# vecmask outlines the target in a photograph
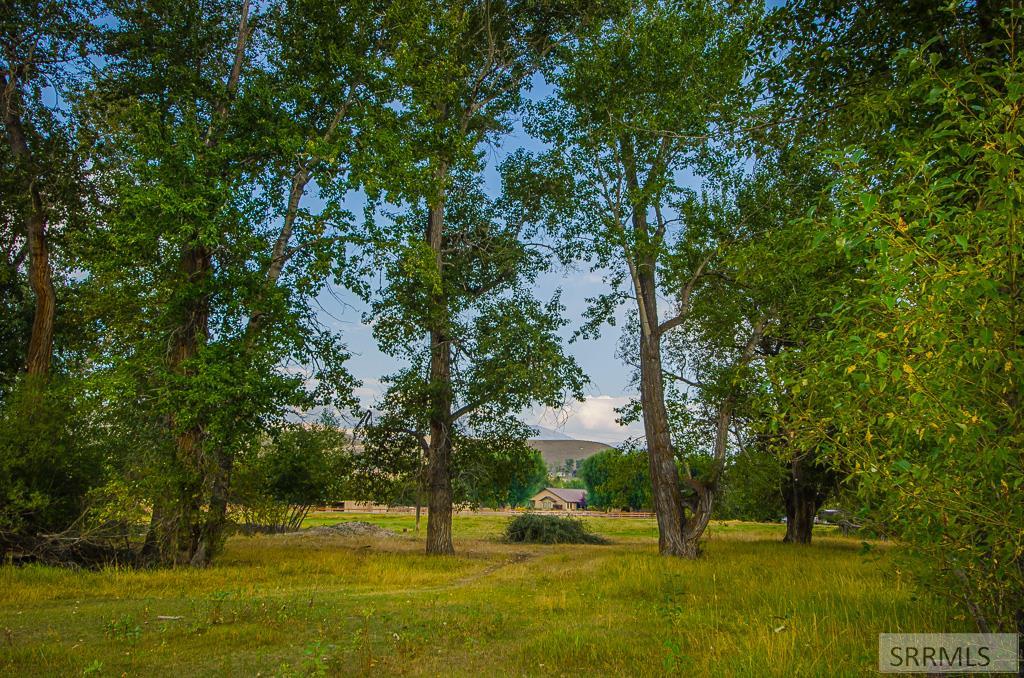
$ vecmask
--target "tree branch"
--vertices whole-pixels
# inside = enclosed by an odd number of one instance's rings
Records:
[[[657,336],[661,336],[670,330],[682,324],[688,317],[690,310],[690,302],[693,291],[699,279],[705,276],[704,270],[714,255],[713,251],[703,259],[698,266],[694,274],[684,287],[680,295],[680,309],[678,314],[672,318],[668,319],[660,324],[657,329]]]

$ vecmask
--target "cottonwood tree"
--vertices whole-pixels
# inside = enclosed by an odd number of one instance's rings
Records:
[[[691,295],[689,314],[666,348],[671,401],[694,407],[707,420],[718,419],[714,426],[716,445],[727,435],[738,453],[773,456],[784,469],[778,489],[785,503],[787,522],[786,542],[810,543],[814,514],[836,488],[837,476],[820,445],[810,444],[780,415],[803,397],[799,390],[784,382],[779,371],[787,375],[802,362],[801,352],[811,337],[829,331],[827,313],[832,303],[829,291],[853,273],[837,256],[793,256],[814,235],[803,217],[810,209],[827,214],[830,175],[816,170],[800,150],[791,150],[782,158],[761,154],[751,170],[723,195],[703,197],[704,204],[697,212],[705,226],[695,231],[717,232],[728,245],[716,262],[715,275]],[[690,416],[675,425],[684,429],[694,424]],[[720,416],[724,409],[732,411],[730,425]],[[716,448],[711,457],[720,460],[722,451]],[[717,460],[710,475],[721,473]],[[752,336],[749,327],[762,328]]]
[[[531,244],[521,221],[501,217],[502,210],[483,193],[477,173],[456,171],[447,182],[443,225],[432,241],[423,241],[424,224],[431,235],[439,208],[422,206],[396,218],[381,230],[371,229],[375,264],[382,270],[385,283],[372,303],[373,332],[383,351],[408,361],[410,367],[390,377],[378,417],[369,428],[363,461],[384,485],[405,474],[428,488],[427,553],[454,553],[451,525],[453,502],[492,503],[503,500],[516,485],[528,483],[536,463],[525,441],[531,430],[516,418],[520,411],[537,404],[560,408],[568,397],[582,398],[583,374],[573,360],[563,352],[558,332],[565,324],[557,296],[543,304],[527,291],[536,277],[549,264],[544,254]]]
[[[96,230],[92,283],[98,292],[96,314],[106,326],[107,340],[99,362],[110,367],[107,383],[112,401],[137,403],[141,436],[149,436],[154,422],[166,433],[157,442],[156,474],[148,481],[153,520],[142,557],[155,562],[204,565],[214,556],[222,538],[234,455],[291,411],[348,399],[352,381],[341,365],[348,354],[317,322],[311,301],[333,274],[344,284],[346,258],[344,236],[350,216],[329,199],[324,210],[309,210],[302,198],[314,189],[327,197],[343,194],[358,182],[356,174],[371,161],[375,129],[386,129],[386,116],[368,124],[385,92],[381,85],[381,14],[373,3],[336,4],[285,2],[253,9],[247,0],[212,3],[111,3],[112,24],[106,36],[108,59],[87,102],[98,171],[108,196]]]
[[[744,104],[740,82],[748,63],[747,38],[754,15],[729,8],[726,3],[700,2],[674,3],[638,2],[567,55],[564,66],[552,73],[558,95],[540,105],[530,127],[552,150],[535,156],[520,154],[508,164],[517,173],[517,193],[533,197],[530,210],[564,241],[566,257],[589,260],[605,274],[612,291],[594,300],[589,330],[595,330],[624,300],[631,300],[636,310],[640,397],[659,532],[659,550],[664,554],[694,557],[709,514],[713,487],[689,478],[695,502],[687,515],[669,427],[662,362],[662,342],[686,320],[694,291],[712,276],[722,244],[715,233],[693,234],[682,210],[689,198],[682,173],[707,170],[715,165],[715,148],[706,142],[713,133],[730,125],[730,112]],[[751,343],[756,345],[763,327],[757,323],[749,329]],[[724,405],[719,416],[727,423],[732,413]],[[715,444],[721,455],[725,455],[725,438]],[[667,314],[662,297],[673,299]]]
[[[822,92],[814,85],[836,74],[819,37],[844,41],[859,58],[847,64],[859,89],[841,88],[835,98],[858,103],[826,117],[833,132],[821,135],[823,150],[841,175],[833,191],[837,208],[831,218],[816,219],[818,252],[836,252],[858,270],[859,285],[833,288],[832,331],[805,346],[804,359],[814,370],[793,369],[786,382],[810,392],[802,404],[785,413],[808,436],[831,444],[832,456],[852,471],[862,498],[871,501],[876,526],[903,539],[936,563],[936,584],[972,615],[981,631],[1024,630],[1024,548],[1021,539],[1020,297],[1020,119],[1022,10],[1017,3],[976,2],[936,6],[915,16],[891,8],[891,23],[882,14],[842,13],[827,5],[811,4],[789,24],[791,107],[803,106],[799,91]],[[868,26],[888,39],[866,39]]]
[[[103,454],[94,443],[100,433],[81,431],[87,415],[80,383],[82,348],[93,341],[78,312],[81,265],[74,252],[84,224],[89,188],[82,155],[75,142],[76,123],[68,108],[88,70],[94,32],[90,23],[100,12],[92,2],[63,3],[42,1],[4,3],[0,10],[0,217],[0,491],[0,550],[17,557],[43,557],[57,550],[56,561],[66,562],[67,552],[46,543],[45,534],[63,533],[79,519],[91,490],[103,477]]]
[[[5,186],[3,217],[6,222],[3,235],[5,304],[21,295],[20,273],[27,264],[27,279],[32,298],[31,322],[27,330],[26,345],[21,348],[19,366],[34,380],[49,376],[53,361],[55,322],[57,310],[52,242],[55,229],[65,228],[79,220],[82,187],[81,160],[75,155],[71,127],[62,110],[70,83],[82,69],[93,32],[90,22],[99,14],[95,3],[40,1],[7,3],[0,10],[0,98],[5,147],[2,154]],[[14,328],[18,325],[16,318],[5,318]]]
[[[396,29],[401,37],[395,50],[395,77],[405,90],[400,101],[409,128],[402,141],[412,148],[412,169],[389,187],[393,196],[408,201],[421,211],[424,223],[406,219],[406,231],[371,233],[376,248],[404,248],[389,295],[407,316],[408,337],[378,335],[392,349],[423,331],[429,336],[429,352],[417,366],[426,377],[424,410],[429,418],[427,481],[430,490],[427,553],[451,553],[452,459],[455,422],[472,411],[483,412],[487,402],[512,406],[534,396],[548,401],[542,373],[503,388],[498,381],[466,382],[466,386],[486,383],[496,389],[492,402],[484,392],[460,393],[454,363],[459,350],[471,351],[457,319],[473,305],[481,315],[478,323],[493,322],[493,332],[515,332],[526,345],[517,348],[505,342],[505,359],[554,368],[553,380],[569,375],[558,367],[563,359],[545,351],[542,339],[550,324],[545,318],[556,308],[541,309],[531,305],[521,290],[525,281],[509,263],[524,262],[516,223],[494,224],[484,215],[471,213],[481,208],[471,176],[481,169],[480,148],[506,131],[510,116],[522,106],[522,91],[547,57],[574,34],[599,4],[567,1],[459,1],[412,0],[398,4],[405,19]],[[500,365],[486,356],[499,357],[499,346],[479,334],[482,362],[469,373],[500,373]],[[540,335],[529,336],[525,328],[502,324],[503,304],[510,323],[535,317]],[[465,214],[449,226],[449,202],[460,200]],[[471,195],[455,197],[453,184],[463,174],[462,186]],[[409,231],[419,234],[415,243],[407,240]],[[474,272],[488,276],[473,280]],[[499,301],[502,292],[510,298]]]

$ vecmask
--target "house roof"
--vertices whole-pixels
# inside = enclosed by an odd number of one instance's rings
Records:
[[[566,502],[575,503],[580,503],[586,500],[586,490],[579,489],[557,488],[547,487],[541,493],[548,493],[552,494]]]

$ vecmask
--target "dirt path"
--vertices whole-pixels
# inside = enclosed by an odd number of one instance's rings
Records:
[[[460,589],[466,587],[493,576],[500,571],[510,566],[524,562],[539,555],[535,552],[515,552],[512,557],[491,565],[478,572],[455,579],[443,584],[424,587],[347,593],[337,592],[332,594],[348,598],[376,598],[392,596],[404,596],[418,594],[440,593]]]

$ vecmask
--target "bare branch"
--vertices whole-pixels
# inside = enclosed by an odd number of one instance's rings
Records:
[[[659,337],[670,330],[682,324],[687,318],[690,312],[691,297],[694,289],[698,281],[705,276],[704,270],[714,256],[714,252],[707,255],[699,264],[694,274],[684,287],[680,295],[680,308],[678,313],[675,317],[668,319],[659,325],[657,329],[657,334]]]

